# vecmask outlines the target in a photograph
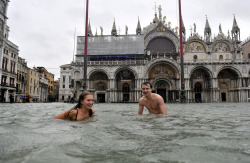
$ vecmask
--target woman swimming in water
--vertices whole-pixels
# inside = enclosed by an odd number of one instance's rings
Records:
[[[75,121],[83,120],[88,117],[91,117],[95,112],[95,111],[92,107],[94,103],[93,95],[89,92],[88,91],[84,91],[79,97],[79,99],[78,103],[74,108],[67,111],[61,113],[54,117],[54,119],[67,119]]]

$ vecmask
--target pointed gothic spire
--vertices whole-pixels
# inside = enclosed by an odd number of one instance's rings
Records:
[[[211,34],[211,29],[206,15],[206,21],[205,28],[205,32],[210,32]]]
[[[91,28],[90,20],[89,19],[88,30],[88,36],[93,36]]]
[[[211,42],[211,30],[208,20],[207,16],[206,15],[206,20],[204,32],[204,38],[207,43]]]
[[[235,18],[235,14],[234,16],[233,25],[231,32],[233,41],[240,41],[240,29],[237,24],[237,22]]]
[[[238,24],[237,26],[237,22],[235,18],[235,14],[234,16],[233,24],[233,28],[235,28],[239,29]]]
[[[111,31],[111,35],[117,35],[116,24],[115,25],[115,20],[114,18],[113,26]]]
[[[141,27],[139,17],[138,18],[138,22],[136,30],[136,33],[137,35],[141,35]]]
[[[159,20],[162,21],[162,9],[160,4],[158,8],[159,12]]]

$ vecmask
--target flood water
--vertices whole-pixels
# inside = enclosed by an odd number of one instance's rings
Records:
[[[168,113],[168,116],[149,115],[145,108],[143,116],[137,116],[138,104],[95,104],[93,108],[96,110],[96,115],[83,121],[54,120],[53,116],[74,106],[73,104],[55,103],[36,103],[26,104],[0,104],[0,162],[3,163],[44,163],[62,163],[75,162],[73,163],[98,162],[127,162],[131,163],[138,162],[183,162],[192,163],[197,162],[239,163],[250,162],[250,103],[220,103],[198,104],[166,104]]]

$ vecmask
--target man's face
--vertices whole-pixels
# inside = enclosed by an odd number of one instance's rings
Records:
[[[144,96],[147,96],[151,94],[152,90],[152,87],[151,89],[149,84],[145,85],[143,83],[142,88],[142,92]]]

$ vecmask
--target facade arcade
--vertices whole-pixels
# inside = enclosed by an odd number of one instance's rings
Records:
[[[155,12],[153,22],[142,30],[139,21],[134,35],[117,35],[116,27],[114,22],[110,35],[94,35],[89,27],[87,82],[88,90],[93,94],[96,101],[101,102],[137,102],[142,95],[141,90],[141,84],[145,81],[150,81],[153,86],[153,91],[161,95],[165,102],[178,102],[180,97],[180,76],[181,78],[179,36],[177,29],[172,28],[170,23],[166,23],[164,17],[162,18],[161,10],[159,10],[159,18]],[[226,36],[221,29],[221,24],[219,27],[220,31],[217,36],[213,37],[210,28],[208,18],[205,22],[204,37],[200,36],[196,31],[196,26],[194,23],[194,30],[187,40],[184,22],[182,28],[184,55],[184,70],[185,94],[188,102],[246,102],[250,96],[250,67],[249,62],[242,57],[242,51],[240,37],[240,29],[237,24],[236,20],[234,17],[232,30]],[[77,41],[77,53],[75,56],[75,61],[70,64],[70,91],[68,96],[77,98],[82,91],[83,83],[84,41],[86,37],[78,36]],[[61,75],[63,72],[63,68],[61,68]]]

